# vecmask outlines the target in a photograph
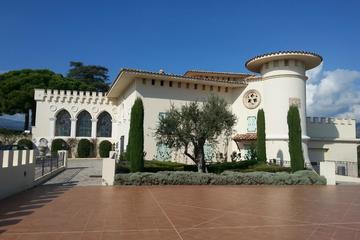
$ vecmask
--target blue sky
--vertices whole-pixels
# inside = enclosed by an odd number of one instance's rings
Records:
[[[70,61],[81,61],[87,64],[98,64],[109,68],[111,82],[121,68],[126,67],[157,71],[161,68],[168,72],[181,74],[189,69],[224,71],[247,72],[243,65],[245,61],[255,55],[278,50],[305,50],[317,52],[324,57],[324,64],[315,71],[314,78],[309,82],[321,88],[322,81],[337,70],[345,70],[344,74],[353,76],[346,87],[358,89],[360,77],[356,74],[360,71],[360,1],[264,1],[185,1],[118,1],[64,0],[54,1],[42,0],[24,1],[12,0],[7,1],[3,0],[0,4],[0,72],[25,68],[48,68],[56,72],[66,74]],[[347,105],[336,111],[320,112],[324,115],[346,114],[358,111],[360,116],[360,109],[351,110],[351,106]],[[346,104],[360,105],[360,96],[355,95],[359,102]],[[343,75],[339,75],[335,81],[341,81]]]

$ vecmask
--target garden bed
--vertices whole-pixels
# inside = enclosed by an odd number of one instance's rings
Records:
[[[203,173],[180,171],[167,171],[152,173],[144,172],[121,174],[116,174],[114,184],[117,185],[326,185],[326,179],[309,170],[303,170],[291,174],[286,172],[271,173],[267,172],[256,172],[244,173],[240,172],[226,171],[220,174],[208,173]]]

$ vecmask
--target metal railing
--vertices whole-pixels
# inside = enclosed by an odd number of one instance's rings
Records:
[[[39,178],[65,165],[64,164],[65,155],[62,151],[57,154],[46,156],[36,156],[35,159],[35,179]]]

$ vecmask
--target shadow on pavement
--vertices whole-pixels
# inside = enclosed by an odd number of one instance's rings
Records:
[[[24,217],[29,215],[35,212],[35,210],[41,208],[46,204],[50,202],[72,188],[77,183],[73,182],[68,182],[64,184],[51,184],[44,186],[39,186],[20,193],[9,197],[2,200],[0,200],[0,234],[6,232],[9,227],[18,223],[22,221]]]

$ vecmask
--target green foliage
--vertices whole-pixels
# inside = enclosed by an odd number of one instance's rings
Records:
[[[325,178],[320,176],[313,172],[308,170],[301,171],[291,174],[285,172],[277,173],[260,172],[244,173],[227,171],[220,174],[188,172],[178,172],[180,171],[170,172],[167,171],[154,173],[142,173],[116,174],[114,183],[118,185],[243,185],[260,185],[264,184],[275,185],[310,185],[314,184],[319,185],[327,184]]]
[[[108,69],[104,67],[95,65],[85,65],[81,62],[70,62],[70,67],[71,67],[67,75],[68,78],[79,80],[82,83],[90,85],[94,87],[96,91],[106,91],[110,88],[109,87],[107,83],[108,79]]]
[[[155,134],[157,140],[159,144],[164,144],[170,148],[177,150],[183,149],[185,155],[194,161],[194,163],[198,166],[198,170],[203,172],[206,171],[205,158],[205,153],[204,148],[205,144],[213,145],[217,143],[219,136],[223,135],[228,138],[232,132],[232,128],[236,121],[236,117],[228,109],[228,105],[225,100],[214,95],[212,95],[202,104],[196,102],[192,102],[188,104],[184,105],[180,108],[176,108],[173,106],[166,113],[164,117],[159,118],[159,122]],[[188,151],[192,148],[192,152]]]
[[[258,160],[257,155],[256,147],[254,143],[252,143],[248,146],[247,151],[244,157],[245,157],[246,160],[253,160],[257,161]]]
[[[33,142],[29,139],[23,138],[24,139],[20,139],[17,143],[17,145],[21,148],[25,149],[29,149],[30,150],[34,148],[34,146]]]
[[[256,147],[257,157],[258,161],[266,163],[265,162],[267,161],[266,152],[266,142],[265,123],[265,115],[263,109],[260,109],[257,114],[257,142]]]
[[[130,168],[131,172],[138,172],[143,170],[144,164],[144,129],[143,125],[144,119],[144,111],[143,104],[141,98],[137,98],[132,108],[131,113],[130,127],[128,144],[128,148],[127,152],[130,163]]]
[[[29,110],[36,114],[36,103],[34,99],[34,88],[50,89],[73,90],[94,91],[102,89],[107,90],[109,87],[99,87],[99,84],[95,81],[85,81],[78,79],[65,78],[61,75],[45,69],[38,70],[27,69],[12,71],[0,74],[0,114],[8,114],[25,113],[25,124],[24,128],[28,130],[29,120]],[[32,125],[35,125],[35,114],[32,114]]]
[[[91,156],[91,154],[93,146],[92,146],[93,144],[87,139],[81,139],[78,144],[77,151],[77,153],[79,158],[87,158]]]
[[[60,150],[68,150],[69,148],[69,146],[67,144],[63,139],[57,138],[52,141],[51,148],[51,153],[54,154],[58,154],[56,153]]]
[[[276,165],[271,165],[263,163],[259,163],[254,165],[249,167],[249,168],[237,170],[235,171],[246,172],[258,172],[256,171],[265,172],[274,172],[272,173],[279,172],[286,172],[290,173],[291,172],[291,168],[287,167],[283,167]]]
[[[107,140],[102,141],[99,145],[99,154],[101,158],[105,158],[109,157],[109,153],[112,149],[112,143],[109,141]]]
[[[235,151],[234,150],[230,156],[232,162],[236,162],[236,161],[240,160],[241,156],[241,153],[240,152],[238,153]]]
[[[287,117],[287,120],[289,132],[289,145],[288,143],[290,156],[291,163],[291,167],[294,172],[296,171],[303,170],[304,168],[304,159],[302,147],[302,139],[301,132],[300,117],[298,108],[295,106],[290,106]]]
[[[150,161],[144,161],[144,166],[143,171],[148,172],[168,171],[180,171],[184,170],[184,167],[188,165],[175,162],[165,161],[152,160]],[[116,173],[129,173],[130,171],[129,166],[127,162],[118,162],[116,166]]]

